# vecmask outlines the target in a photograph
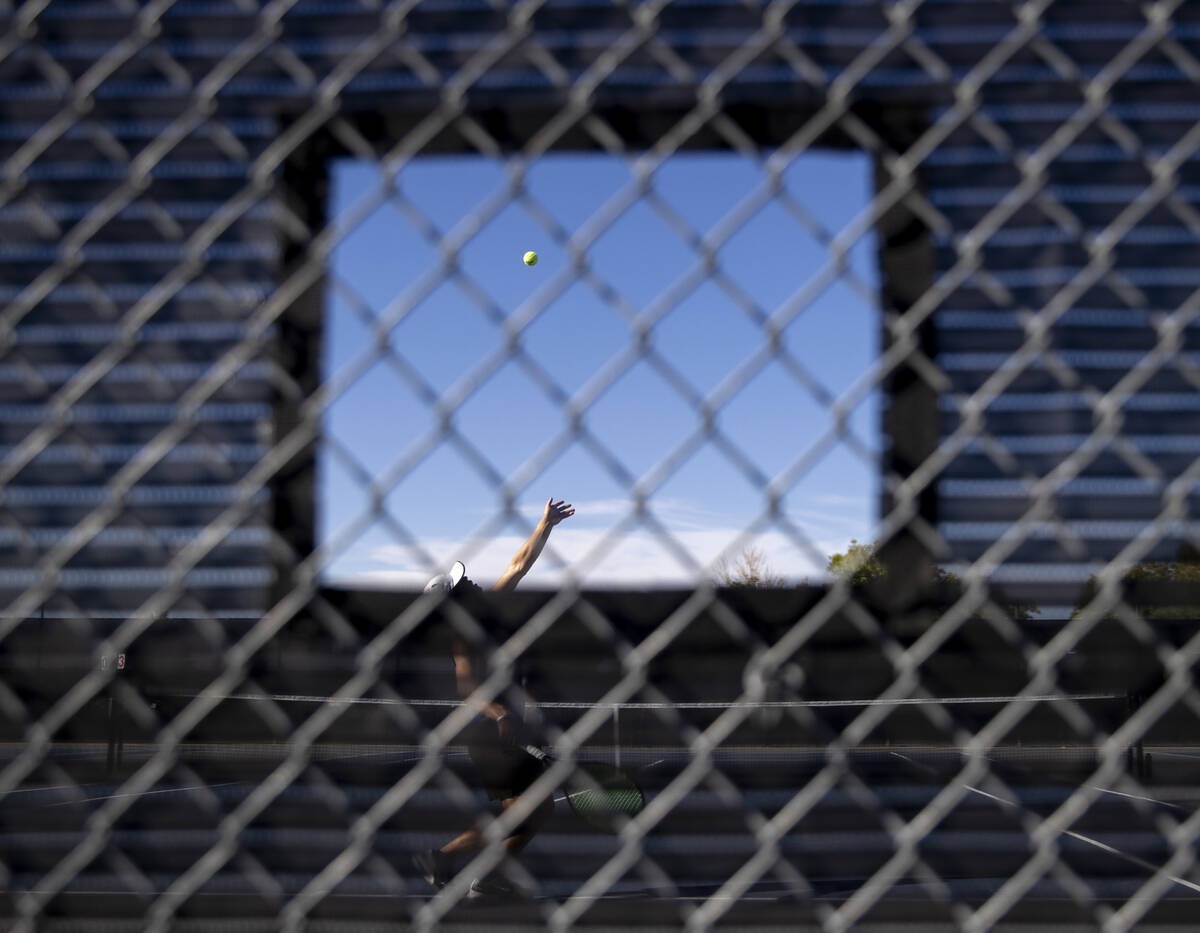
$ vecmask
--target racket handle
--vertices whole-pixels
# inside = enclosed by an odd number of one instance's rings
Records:
[[[526,744],[523,747],[526,752],[543,763],[551,761],[546,752],[537,746],[532,744]]]

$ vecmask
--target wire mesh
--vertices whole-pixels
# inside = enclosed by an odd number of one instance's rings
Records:
[[[29,2],[1,5],[1,449],[0,909],[10,929],[325,929],[520,927],[926,929],[1191,927],[1197,915],[1195,600],[1195,266],[1200,18],[1185,3],[737,2],[157,2]],[[621,518],[570,565],[555,590],[508,594],[346,592],[323,581],[337,557],[379,527],[433,573],[444,569],[388,498],[439,450],[451,448],[494,493],[494,508],[457,555],[465,561],[512,523],[533,530],[519,501],[571,447],[584,448],[621,492]],[[653,509],[666,484],[708,445],[756,491],[757,506],[722,552],[733,557],[769,527],[821,566],[827,557],[783,507],[788,494],[840,443],[873,461],[884,492],[873,537],[880,574],[769,588],[724,587]],[[878,306],[882,350],[844,393],[830,393],[782,336],[836,282]],[[715,285],[758,331],[760,347],[702,392],[655,346],[654,331],[701,285]],[[693,413],[695,426],[633,472],[588,424],[597,403],[637,365],[650,366]],[[383,208],[400,210],[438,260],[379,311],[329,273],[338,247]],[[774,308],[757,304],[721,251],[768,206],[783,209],[826,248],[827,261]],[[444,388],[388,337],[447,282],[469,297],[499,334],[495,348]],[[729,435],[721,413],[766,366],[778,366],[825,411],[826,429],[789,439],[784,468],[766,471]],[[637,205],[650,207],[695,254],[694,266],[641,308],[624,301],[588,256]],[[567,261],[519,308],[504,309],[462,262],[481,230],[513,204],[527,211]],[[381,468],[327,431],[328,411],[378,366],[393,372],[427,407],[432,423]],[[514,469],[499,468],[460,421],[470,398],[514,364],[561,416],[561,427]],[[536,322],[575,285],[589,289],[623,321],[623,349],[568,389],[528,345]],[[687,151],[735,151],[758,167],[758,184],[706,230],[672,212],[655,173]],[[403,195],[400,179],[414,163],[443,153],[476,153],[504,164],[507,182],[446,231]],[[840,229],[826,229],[781,180],[800,157],[829,147],[868,153],[875,173],[871,204]],[[500,811],[484,799],[472,738],[479,712],[520,709],[553,757]],[[601,151],[629,166],[629,182],[570,230],[529,190],[529,172],[555,151]],[[607,836],[571,820],[559,791],[591,760],[635,774],[646,803]],[[592,592],[587,575],[637,530],[696,575],[685,592]],[[327,297],[338,292],[377,340],[331,373],[321,369]],[[362,488],[362,511],[318,536],[317,457],[332,457]],[[378,167],[377,183],[344,213],[328,215],[330,163],[348,156]],[[427,887],[414,860],[478,820],[480,844]],[[847,420],[872,391],[884,394],[884,451],[875,459]],[[869,236],[877,240],[879,287],[861,280],[847,256]],[[444,689],[459,651],[473,653],[476,678],[458,700]],[[517,859],[504,846],[535,825],[541,829]]]

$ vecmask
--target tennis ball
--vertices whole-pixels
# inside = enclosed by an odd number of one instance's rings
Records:
[[[537,253],[533,251],[528,251],[524,254],[523,259],[524,263],[529,266],[533,266],[537,264],[539,258]]]

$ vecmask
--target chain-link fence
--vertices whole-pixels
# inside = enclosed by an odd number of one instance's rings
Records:
[[[1,449],[0,912],[11,930],[504,928],[1191,929],[1200,913],[1195,596],[1196,360],[1200,15],[1183,2],[531,2],[31,2],[1,6]],[[768,529],[819,569],[830,555],[795,518],[788,496],[840,446],[868,460],[881,486],[871,561],[807,585],[722,586],[655,505],[702,449],[715,452],[755,499],[720,554],[733,558]],[[513,526],[566,567],[553,586],[506,592],[329,585],[328,570],[368,535],[379,535],[425,576],[447,568],[394,496],[446,449],[489,494],[487,513],[450,557],[469,563]],[[556,465],[580,449],[616,492],[615,521],[568,560],[527,504]],[[692,256],[688,268],[645,301],[628,301],[595,260],[596,247],[635,208],[646,208]],[[706,287],[755,330],[755,346],[709,386],[697,386],[656,338]],[[686,423],[634,470],[595,427],[596,406],[638,366],[654,371]],[[823,349],[788,337],[833,286],[873,304],[882,346],[837,392],[817,375]],[[333,271],[339,249],[383,210],[397,212],[432,259],[377,303]],[[766,305],[728,257],[730,243],[768,209],[782,211],[825,255]],[[501,465],[464,418],[468,405],[513,367],[553,413],[552,429],[514,463]],[[524,211],[553,255],[530,295],[509,305],[468,262],[472,243],[511,207]],[[620,322],[620,348],[593,372],[563,375],[532,335],[579,288]],[[691,152],[735,153],[757,177],[713,223],[696,226],[662,194],[663,167]],[[423,370],[424,348],[392,339],[449,285],[471,310],[486,351],[440,384]],[[770,469],[729,430],[729,406],[769,366],[821,415],[774,438]],[[371,429],[398,438],[383,462],[330,431],[329,412],[381,369],[424,411]],[[505,178],[452,226],[431,218],[404,180],[431,157],[482,158]],[[867,205],[834,229],[787,178],[813,152],[869,158],[875,187]],[[573,224],[529,182],[539,165],[564,152],[595,152],[623,167],[626,180]],[[595,591],[587,576],[634,534],[646,535],[695,579],[686,589]],[[330,307],[339,300],[369,338],[330,366]],[[372,183],[342,210],[331,211],[334,164],[372,165]],[[321,526],[324,469],[341,471],[359,503]],[[878,450],[853,419],[870,397],[882,398]],[[876,249],[866,277],[852,257]]]

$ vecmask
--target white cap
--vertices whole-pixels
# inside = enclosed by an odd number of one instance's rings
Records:
[[[447,573],[439,574],[428,581],[424,589],[426,593],[439,590],[445,593],[450,593],[455,588],[465,575],[465,565],[460,561],[455,561]]]

